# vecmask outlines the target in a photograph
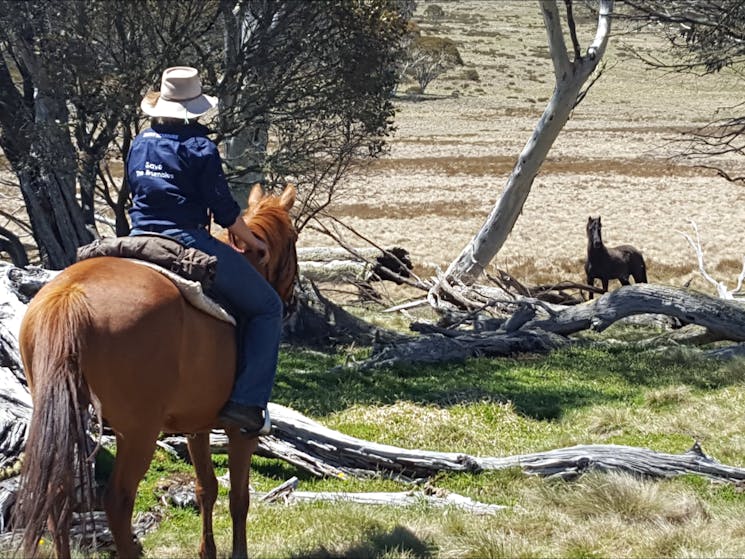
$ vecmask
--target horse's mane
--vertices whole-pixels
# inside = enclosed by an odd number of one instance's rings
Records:
[[[264,240],[268,243],[277,242],[281,240],[289,238],[294,241],[298,238],[289,214],[285,209],[281,207],[277,198],[273,197],[262,199],[256,208],[251,208],[244,213],[244,219],[248,227],[252,229],[257,229],[265,235]]]

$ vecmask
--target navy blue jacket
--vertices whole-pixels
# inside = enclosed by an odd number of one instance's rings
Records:
[[[181,229],[192,229],[204,227],[209,223],[209,209],[213,214],[214,221],[225,228],[232,225],[240,213],[240,207],[231,195],[222,168],[221,158],[215,144],[206,136],[208,129],[200,124],[195,123],[186,125],[157,125],[142,131],[133,141],[127,160],[127,174],[134,204],[129,211],[132,227],[156,232],[174,228]]]

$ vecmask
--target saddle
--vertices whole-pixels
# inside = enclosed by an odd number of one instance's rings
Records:
[[[175,239],[160,234],[146,234],[137,236],[105,238],[99,239],[77,249],[77,261],[95,257],[110,256],[142,260],[155,264],[188,280],[200,282],[204,291],[208,291],[213,284],[217,265],[217,258],[192,247],[187,247]]]
[[[188,247],[167,236],[152,233],[130,237],[102,238],[81,247],[77,250],[77,260],[106,256],[125,258],[154,269],[169,278],[176,286],[184,297],[197,308],[223,321],[236,325],[236,320],[228,311],[206,293],[214,281],[217,263],[217,257],[205,253],[197,249]]]

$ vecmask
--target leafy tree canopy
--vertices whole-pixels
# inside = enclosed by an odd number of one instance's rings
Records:
[[[144,123],[138,105],[146,89],[158,89],[162,70],[171,65],[190,65],[202,69],[205,90],[221,98],[220,119],[213,123],[218,143],[246,134],[257,128],[266,129],[270,138],[260,170],[271,181],[296,180],[307,203],[303,205],[306,218],[330,202],[339,183],[355,162],[384,153],[386,136],[392,132],[394,111],[391,98],[398,76],[396,69],[413,4],[408,0],[327,0],[323,2],[297,2],[293,0],[198,0],[121,2],[117,0],[27,0],[0,0],[0,144],[16,176],[45,265],[59,267],[73,261],[75,248],[95,235],[95,208],[102,196],[114,211],[119,235],[127,232],[127,188],[106,162],[124,159],[132,136]]]

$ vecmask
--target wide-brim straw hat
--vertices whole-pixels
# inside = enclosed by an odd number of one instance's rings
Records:
[[[143,112],[152,117],[174,118],[181,119],[192,119],[203,115],[218,105],[218,98],[203,94],[201,82],[196,68],[186,66],[168,67],[163,73],[159,92],[152,91],[145,95],[141,103],[141,108]]]

